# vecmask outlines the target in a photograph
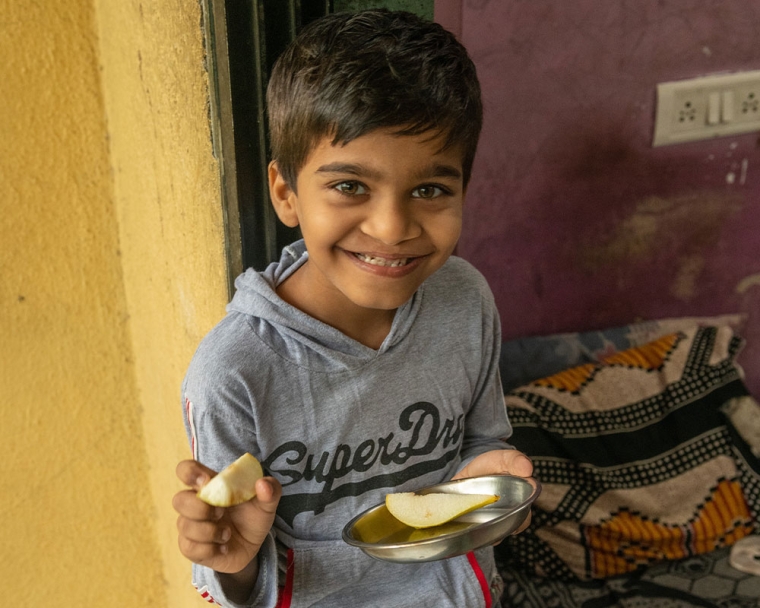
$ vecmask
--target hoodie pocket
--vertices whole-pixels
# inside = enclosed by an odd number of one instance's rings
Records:
[[[380,561],[369,557],[359,550],[340,541],[299,541],[288,553],[288,570],[280,604],[281,608],[353,608],[360,606],[371,608],[463,608],[488,607],[491,603],[488,582],[473,553],[436,562],[401,564]]]

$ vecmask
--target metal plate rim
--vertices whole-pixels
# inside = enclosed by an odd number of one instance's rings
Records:
[[[364,511],[350,520],[343,528],[342,535],[344,542],[360,549],[373,558],[388,561],[404,562],[433,561],[426,559],[404,558],[382,556],[377,553],[410,550],[417,548],[424,548],[439,544],[444,545],[448,542],[466,535],[472,535],[499,524],[512,517],[529,507],[540,494],[542,487],[539,481],[534,478],[525,478],[504,474],[483,476],[478,478],[468,478],[435,484],[416,491],[425,493],[445,489],[475,479],[510,477],[524,482],[532,487],[531,493],[520,503],[512,507],[506,512],[493,519],[473,525],[465,530],[455,531],[428,539],[398,543],[381,544],[364,542],[353,537],[350,532],[359,520],[384,507],[385,503],[380,503]],[[447,554],[433,559],[441,559],[463,554],[456,553],[452,555]]]

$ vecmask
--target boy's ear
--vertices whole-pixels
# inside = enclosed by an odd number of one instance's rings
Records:
[[[275,161],[270,161],[268,168],[268,176],[270,197],[276,213],[280,220],[287,226],[293,228],[299,224],[296,207],[297,195],[288,184]]]

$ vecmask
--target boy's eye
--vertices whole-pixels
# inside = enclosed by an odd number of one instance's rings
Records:
[[[366,190],[365,186],[358,182],[354,181],[347,181],[336,184],[334,188],[342,194],[350,196],[356,196],[366,194]]]
[[[444,189],[438,186],[430,185],[425,185],[417,188],[412,192],[412,196],[416,198],[429,199],[437,198],[442,195],[447,193]]]

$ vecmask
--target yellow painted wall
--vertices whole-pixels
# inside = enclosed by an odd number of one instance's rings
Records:
[[[218,166],[212,152],[208,102],[208,77],[205,70],[200,8],[198,0],[159,0],[151,2],[96,0],[117,212],[122,248],[122,264],[135,353],[137,385],[143,410],[144,438],[150,464],[150,483],[156,506],[156,530],[168,593],[168,606],[175,608],[204,604],[190,585],[190,565],[177,551],[175,516],[170,499],[179,487],[174,472],[178,460],[190,457],[180,414],[180,386],[186,367],[200,340],[223,315],[228,296]]]
[[[200,12],[198,0],[117,0],[0,0],[0,144],[0,411],[5,451],[0,479],[0,564],[5,604],[22,607],[171,607],[205,605],[190,586],[188,562],[178,553],[171,495],[178,489],[173,467],[188,454],[180,417],[179,382],[200,338],[222,315],[227,296],[217,164],[211,150]]]

